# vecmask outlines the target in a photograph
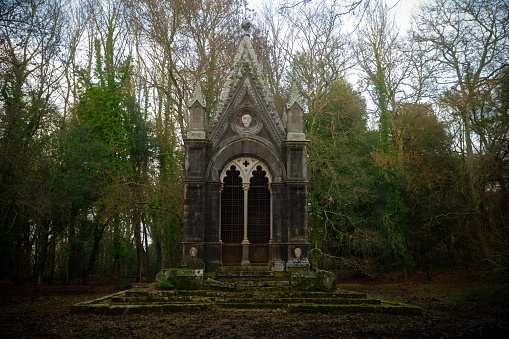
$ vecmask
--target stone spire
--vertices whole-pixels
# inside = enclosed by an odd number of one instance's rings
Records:
[[[216,126],[232,100],[238,87],[246,74],[250,75],[259,94],[262,101],[260,103],[272,118],[280,132],[284,133],[284,128],[281,120],[275,108],[273,99],[263,78],[263,72],[258,62],[257,57],[250,39],[249,31],[251,24],[248,20],[244,20],[241,25],[245,32],[241,42],[235,55],[233,64],[231,68],[224,86],[219,98],[218,103],[212,116],[209,126],[210,133]]]
[[[201,106],[205,108],[206,107],[206,103],[205,98],[202,92],[200,80],[197,80],[194,85],[194,88],[193,93],[189,101],[188,108],[191,108],[195,102],[198,102]]]
[[[293,83],[291,88],[289,100],[286,107],[287,119],[287,140],[301,141],[305,140],[305,135],[303,131],[304,122],[303,119],[303,111],[304,109],[298,89],[295,83]]]
[[[292,84],[292,86],[290,92],[290,96],[287,105],[287,110],[291,109],[294,104],[298,105],[303,111],[303,107],[304,108],[301,98],[298,88],[298,87],[294,81]]]
[[[201,85],[199,81],[196,81],[194,88],[193,94],[189,102],[188,106],[190,115],[189,124],[189,129],[187,133],[187,139],[206,139],[206,104],[204,96],[201,89]]]

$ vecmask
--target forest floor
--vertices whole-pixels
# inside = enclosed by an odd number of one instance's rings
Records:
[[[198,337],[237,338],[263,337],[364,338],[509,338],[509,286],[488,281],[479,274],[461,272],[435,273],[432,281],[427,281],[423,273],[414,273],[412,278],[404,281],[399,273],[378,274],[370,278],[354,279],[343,272],[339,272],[339,288],[366,293],[373,297],[408,303],[423,308],[423,317],[411,317],[391,315],[361,314],[291,314],[281,310],[212,310],[194,313],[111,315],[87,315],[71,314],[69,310],[72,304],[101,297],[116,292],[112,286],[103,281],[94,281],[88,286],[75,285],[65,286],[55,283],[43,285],[41,292],[37,296],[30,293],[34,285],[0,287],[0,338],[7,338],[167,338],[194,338]]]

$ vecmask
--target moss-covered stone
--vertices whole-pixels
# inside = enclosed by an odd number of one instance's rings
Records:
[[[235,289],[235,283],[226,281],[220,281],[209,278],[206,280],[205,281],[205,285],[212,288],[223,289]]]
[[[332,272],[318,269],[316,270],[317,278],[317,287],[319,290],[326,291],[335,291],[337,287],[337,279],[336,275]]]
[[[174,286],[174,288],[182,290],[197,290],[203,288],[204,276],[204,270],[201,268],[194,269],[190,268],[178,268],[174,269],[164,269],[158,272],[156,276],[156,288],[161,289],[168,289],[168,287]]]
[[[301,291],[314,291],[318,290],[331,292],[336,290],[337,286],[337,278],[335,274],[331,272],[323,270],[315,269],[317,270],[307,271],[303,270],[297,271],[289,271],[290,283],[291,287],[296,290]]]
[[[172,290],[175,289],[175,286],[171,281],[167,280],[159,280],[157,286],[158,289],[168,290]]]
[[[290,274],[290,286],[294,289],[300,291],[315,291],[317,288],[317,275],[315,271],[291,271]]]
[[[336,288],[335,279],[328,272],[319,270],[309,271],[293,271],[288,274],[291,282],[291,287],[275,287],[270,285],[284,281],[273,277],[260,277],[256,278],[236,277],[228,279],[214,280],[209,277],[205,283],[203,270],[189,269],[170,269],[161,271],[158,275],[158,280],[176,285],[177,289],[171,290],[156,290],[153,285],[131,289],[93,300],[73,305],[71,309],[72,313],[116,314],[135,313],[166,312],[185,312],[198,311],[211,307],[243,309],[249,310],[254,309],[282,308],[290,312],[319,313],[371,313],[405,315],[422,315],[422,309],[410,305],[377,299],[367,298],[366,294],[341,290]],[[248,287],[239,287],[238,284],[250,285]],[[328,283],[328,286],[319,285]],[[210,286],[219,283],[221,285]]]

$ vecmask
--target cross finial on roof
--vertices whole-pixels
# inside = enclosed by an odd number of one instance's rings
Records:
[[[251,26],[251,22],[249,20],[245,19],[242,21],[242,25],[241,25],[245,32],[245,35],[249,35],[249,33],[248,32]]]

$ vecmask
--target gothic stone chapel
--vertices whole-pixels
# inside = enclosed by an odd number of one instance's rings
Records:
[[[250,23],[245,20],[242,25],[245,31],[216,109],[208,124],[206,114],[206,105],[200,83],[196,84],[189,106],[190,114],[189,130],[185,139],[185,187],[182,267],[205,267],[205,271],[218,271],[223,266],[267,266],[274,271],[285,271],[289,268],[309,268],[308,253],[307,207],[307,164],[306,151],[307,143],[303,129],[303,108],[294,85],[286,109],[287,121],[285,128],[265,84],[248,32]]]

